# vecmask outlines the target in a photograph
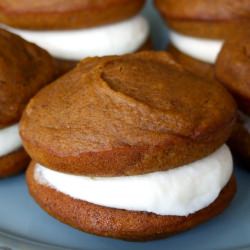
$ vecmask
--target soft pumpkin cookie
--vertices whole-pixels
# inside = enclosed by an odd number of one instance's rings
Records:
[[[235,118],[235,105],[230,95],[220,85],[215,82],[210,83],[186,71],[169,56],[164,53],[152,53],[148,52],[120,57],[91,58],[83,61],[73,70],[44,89],[30,102],[24,113],[21,126],[21,133],[25,147],[34,159],[56,170],[85,175],[100,176],[134,175],[159,170],[165,170],[180,165],[186,164],[211,153],[223,143],[230,135]]]

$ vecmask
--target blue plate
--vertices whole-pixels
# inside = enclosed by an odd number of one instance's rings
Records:
[[[55,249],[74,249],[95,250],[99,249],[108,250],[128,250],[135,249],[139,250],[166,249],[190,249],[194,250],[207,249],[250,249],[250,173],[240,167],[236,167],[236,175],[238,183],[238,192],[230,207],[222,214],[216,218],[196,228],[184,233],[162,240],[154,241],[143,243],[133,243],[94,236],[81,232],[61,223],[48,215],[35,203],[29,195],[27,189],[23,175],[16,177],[0,181],[0,249],[50,250]],[[158,49],[164,49],[167,40],[166,31],[163,23],[153,8],[149,8],[151,3],[149,2],[147,8],[143,11],[147,15],[151,22],[154,43]]]
[[[135,249],[139,250],[166,249],[190,249],[194,250],[207,249],[250,249],[250,172],[236,167],[236,175],[238,183],[238,192],[230,207],[222,214],[216,218],[191,230],[167,239],[142,243],[133,243],[94,236],[81,232],[61,223],[48,215],[35,203],[29,195],[25,182],[24,175],[4,180],[0,182],[0,196],[1,200],[0,211],[0,246],[8,246],[12,249],[38,250],[47,249],[55,249],[51,246],[61,246],[67,249],[78,249],[95,250],[99,249],[116,250],[128,250]],[[35,244],[36,241],[44,244]]]

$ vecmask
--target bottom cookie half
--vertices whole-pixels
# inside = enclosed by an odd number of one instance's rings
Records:
[[[27,167],[30,160],[29,156],[27,154],[23,148],[22,148],[18,150],[0,158],[0,178],[3,178],[18,174],[18,173],[22,171]]]

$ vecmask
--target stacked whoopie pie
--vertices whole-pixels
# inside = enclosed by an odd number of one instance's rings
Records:
[[[249,19],[250,21],[250,0],[241,1],[227,0],[193,0],[189,1],[181,0],[177,1],[171,0],[155,0],[155,4],[158,8],[170,28],[170,45],[168,49],[178,62],[191,72],[208,79],[216,79],[226,86],[235,97],[240,110],[239,115],[239,120],[232,136],[229,142],[232,149],[245,158],[250,159],[250,99],[249,82],[250,62],[249,58],[250,52],[249,46],[250,30]]]
[[[30,98],[42,87],[53,79],[55,72],[54,60],[50,56],[49,54],[35,45],[25,41],[19,37],[8,32],[0,29],[0,113],[0,178],[16,174],[27,166],[29,161],[29,158],[22,147],[21,141],[18,130],[18,122],[25,107]]]
[[[42,208],[61,221],[83,231],[99,235],[130,240],[146,240],[159,238],[189,229],[213,217],[223,211],[233,198],[236,188],[235,181],[232,172],[232,158],[228,147],[224,144],[230,135],[236,118],[236,107],[234,101],[224,88],[216,82],[209,82],[187,71],[165,52],[142,52],[136,54],[85,59],[73,70],[39,92],[29,103],[23,115],[20,128],[23,143],[33,160],[27,171],[27,182],[31,194]]]
[[[188,69],[197,74],[208,77],[214,77],[214,65],[225,40],[229,40],[237,34],[243,25],[245,25],[250,17],[250,0],[241,1],[227,0],[189,0],[191,1],[181,0],[177,1],[173,0],[155,0],[155,4],[166,21],[169,27],[170,51],[172,55]]]
[[[102,1],[98,0],[73,0],[69,1],[61,0],[45,0],[41,1],[27,0],[11,1],[13,0],[0,0],[0,21],[6,29],[18,34],[28,40],[37,44],[48,51],[56,58],[63,59],[60,63],[62,70],[66,71],[74,66],[74,62],[88,56],[97,56],[123,54],[136,51],[148,44],[149,26],[145,18],[138,14],[143,6],[146,0],[106,0]]]

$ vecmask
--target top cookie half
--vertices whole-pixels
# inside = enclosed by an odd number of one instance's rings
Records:
[[[119,21],[130,17],[137,14],[143,6],[145,1],[143,0],[87,0],[71,0],[69,1],[61,0],[0,0],[0,22],[14,27],[28,29],[73,29],[78,28],[91,27],[105,24]]]
[[[167,22],[170,28],[187,35],[209,38],[219,38],[224,39],[231,36],[232,31],[236,30],[241,27],[241,22],[249,21],[250,17],[250,0],[177,0],[154,0],[155,4],[164,18]]]
[[[14,123],[18,122],[25,107],[31,97],[35,95],[36,92],[51,81],[55,79],[57,72],[56,66],[52,57],[47,52],[35,45],[26,41],[19,37],[0,28],[0,107],[0,128],[8,126]]]
[[[142,52],[136,54],[98,58],[90,58],[82,61],[75,69],[42,90],[31,100],[24,113],[21,123],[21,135],[26,149],[34,160],[50,168],[60,171],[91,176],[112,176],[133,175],[174,168],[192,162],[210,154],[225,142],[230,134],[235,120],[236,108],[234,101],[225,89],[215,82],[208,82],[186,71],[165,52]]]

